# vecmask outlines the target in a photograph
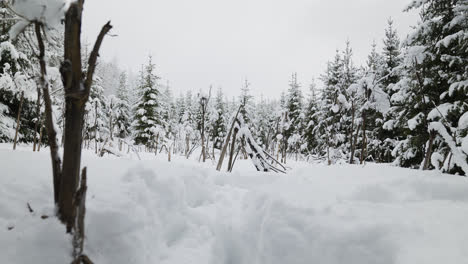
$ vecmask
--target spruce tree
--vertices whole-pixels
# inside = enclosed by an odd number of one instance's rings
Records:
[[[400,66],[402,62],[402,58],[400,48],[400,40],[396,30],[393,26],[393,20],[389,18],[383,41],[384,46],[382,52],[383,59],[382,80],[381,82],[384,92],[391,98],[396,91],[394,88],[395,84],[399,82],[401,77],[401,70],[403,70]],[[404,132],[399,129],[399,126],[395,126],[395,121],[399,109],[398,104],[390,100],[390,109],[383,117],[383,123],[382,128],[379,132],[379,138],[382,142],[380,160],[385,162],[389,162],[393,161],[392,151],[395,149],[398,135],[404,133]]]
[[[130,135],[131,127],[130,129],[131,123],[131,114],[130,95],[127,78],[127,74],[125,72],[121,72],[119,79],[119,85],[117,89],[117,98],[118,100],[116,108],[115,127],[117,135],[116,136],[122,139],[124,139]]]
[[[226,126],[226,109],[223,97],[223,93],[221,89],[218,89],[215,100],[214,105],[214,110],[211,114],[212,125],[212,129],[210,131],[210,136],[213,140],[214,148],[221,149],[224,142],[224,137],[225,139],[227,129]]]
[[[322,156],[326,156],[329,164],[333,163],[335,150],[344,140],[340,135],[340,117],[339,113],[341,109],[339,98],[340,93],[339,84],[343,67],[343,63],[339,52],[337,50],[333,61],[328,62],[325,74],[321,76],[322,82],[325,84],[321,93],[320,114],[319,121],[313,133],[318,134],[317,139],[319,143],[319,149]]]
[[[315,152],[318,145],[317,136],[315,132],[315,128],[318,124],[319,113],[319,109],[317,97],[317,89],[314,79],[309,88],[310,92],[307,103],[305,111],[304,126],[304,132],[303,132],[307,146],[307,150],[310,152]]]
[[[155,65],[152,61],[152,57],[150,55],[147,65],[145,66],[141,76],[140,83],[138,88],[140,97],[135,109],[135,115],[133,123],[135,143],[145,145],[149,147],[155,146],[156,138],[162,130],[162,124],[160,112],[160,93],[158,83],[159,77],[154,73],[155,69]]]
[[[456,127],[461,115],[465,112],[466,86],[458,85],[466,75],[466,47],[466,19],[461,21],[459,15],[466,16],[466,11],[456,12],[466,1],[451,0],[435,1],[424,0],[411,3],[408,9],[422,9],[421,16],[422,21],[406,41],[402,75],[402,79],[395,86],[396,93],[391,98],[397,105],[395,123],[405,131],[394,152],[397,158],[396,162],[403,166],[427,169],[435,166],[431,163],[432,154],[436,152],[446,161],[450,160],[449,156],[454,155],[457,150],[447,146],[448,138],[456,138],[451,128]],[[439,125],[435,127],[429,124],[433,121],[437,121]],[[447,164],[446,169],[450,170],[453,164],[453,160],[451,165]],[[451,136],[447,137],[441,136],[445,132]],[[459,167],[453,169],[461,172]]]
[[[300,147],[302,144],[301,135],[303,131],[303,123],[304,119],[303,110],[303,98],[302,93],[300,89],[300,85],[297,80],[297,75],[298,74],[294,73],[291,78],[289,85],[288,94],[286,105],[287,124],[286,124],[283,136],[284,136],[288,146],[290,150],[296,153],[300,151]]]
[[[244,120],[247,125],[255,127],[256,124],[252,122],[254,118],[254,108],[255,108],[254,104],[253,97],[250,92],[250,83],[246,78],[241,89],[241,93],[239,97],[239,101],[241,106],[239,115],[242,116]],[[256,131],[253,129],[251,129],[251,131]]]

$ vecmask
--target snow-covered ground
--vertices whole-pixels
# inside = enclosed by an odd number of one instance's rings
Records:
[[[317,164],[293,163],[287,175],[255,172],[249,161],[238,161],[232,174],[216,172],[212,163],[203,164],[175,156],[170,164],[164,156],[144,155],[142,161],[127,158],[99,157],[85,151],[83,162],[88,168],[89,185],[86,218],[87,238],[85,251],[95,263],[229,264],[294,264],[298,263],[343,264],[413,264],[468,263],[468,181],[464,178],[432,172],[425,172],[372,164],[361,166],[339,165],[330,167]],[[69,263],[70,242],[64,227],[53,216],[42,220],[41,215],[53,215],[51,166],[47,149],[34,154],[29,147],[11,151],[11,145],[0,145],[0,263]],[[34,211],[30,213],[27,206],[28,202]]]

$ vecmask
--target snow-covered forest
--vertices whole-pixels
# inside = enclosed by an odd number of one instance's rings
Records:
[[[380,39],[370,44],[367,59],[361,66],[354,58],[352,41],[345,41],[320,74],[309,83],[299,83],[297,73],[283,73],[291,78],[279,98],[252,96],[252,90],[259,85],[246,78],[239,86],[236,97],[227,96],[221,87],[210,85],[181,93],[159,71],[158,62],[150,55],[139,69],[128,70],[99,56],[101,42],[112,33],[112,23],[104,24],[95,42],[80,42],[81,12],[86,13],[84,1],[45,0],[37,1],[0,1],[0,184],[0,255],[7,256],[6,263],[28,263],[37,258],[55,263],[248,263],[438,263],[463,263],[468,256],[463,237],[467,235],[468,159],[468,0],[409,0],[405,11],[417,12],[420,18],[408,36],[402,36],[396,29],[394,20],[390,17]],[[420,239],[414,226],[432,231],[421,231]],[[446,217],[436,222],[438,211]],[[430,251],[442,246],[442,251]]]

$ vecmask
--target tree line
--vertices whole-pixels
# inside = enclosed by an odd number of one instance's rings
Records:
[[[426,0],[411,3],[407,9],[419,11],[421,18],[411,34],[402,41],[398,35],[390,18],[379,50],[376,42],[369,44],[371,48],[365,65],[354,64],[351,44],[348,40],[343,51],[338,49],[319,78],[321,85],[311,83],[305,95],[296,75],[292,74],[288,87],[278,100],[252,97],[250,89],[252,85],[247,80],[242,84],[239,97],[227,98],[221,89],[212,87],[175,96],[169,84],[164,84],[156,72],[156,66],[150,56],[136,77],[114,68],[111,64],[99,61],[85,109],[82,135],[84,148],[94,149],[99,156],[108,153],[118,154],[127,151],[144,151],[177,155],[189,157],[199,148],[201,152],[199,160],[216,159],[224,144],[233,119],[238,110],[242,125],[248,128],[257,144],[270,155],[285,164],[288,160],[321,160],[329,164],[374,162],[389,163],[404,167],[439,170],[450,173],[464,175],[468,172],[468,35],[467,0]],[[27,142],[35,145],[48,144],[46,132],[41,129],[44,125],[44,108],[36,77],[40,71],[33,55],[34,44],[30,39],[33,33],[27,31],[14,41],[8,39],[9,22],[2,22],[1,32],[0,103],[0,141],[5,142]],[[63,52],[61,28],[48,34],[49,45],[46,55],[48,63],[54,121],[62,141],[64,133],[65,104],[60,73],[60,56]],[[231,151],[246,159],[245,143],[238,140],[229,144],[239,146]],[[2,8],[2,17],[12,16],[7,9]],[[83,53],[83,61],[89,59],[86,49]]]

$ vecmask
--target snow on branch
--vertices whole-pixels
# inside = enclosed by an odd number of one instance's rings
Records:
[[[449,134],[443,124],[439,122],[431,122],[429,125],[429,131],[433,130],[440,134],[451,150],[453,154],[454,160],[455,163],[462,168],[463,171],[467,174],[468,174],[468,170],[467,155],[464,154],[456,144],[456,143],[453,139]]]
[[[14,39],[29,25],[34,22],[38,22],[48,29],[53,28],[59,24],[62,20],[71,3],[76,0],[11,0],[9,1],[5,0],[3,1],[10,10],[17,16],[19,21],[9,31],[10,39]]]

